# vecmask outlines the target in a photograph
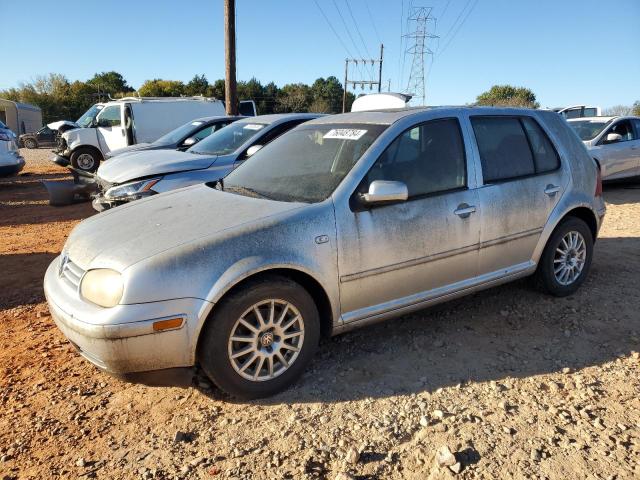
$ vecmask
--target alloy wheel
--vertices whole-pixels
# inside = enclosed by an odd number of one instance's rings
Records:
[[[585,265],[587,254],[587,247],[584,238],[580,232],[574,231],[569,231],[562,239],[556,249],[553,262],[554,264],[553,269],[555,277],[559,284],[565,286],[573,284],[579,277]]]

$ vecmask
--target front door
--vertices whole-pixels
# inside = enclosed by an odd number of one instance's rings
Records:
[[[96,118],[98,139],[103,153],[126,147],[127,143],[126,133],[122,123],[122,110],[120,105],[109,105],[102,109]]]
[[[603,179],[607,180],[626,177],[637,174],[640,151],[640,142],[633,129],[631,120],[626,119],[616,122],[606,130],[598,144],[593,150],[593,155],[599,160],[602,170]],[[614,142],[608,142],[606,139],[608,134],[615,134],[620,135],[621,139]]]
[[[568,178],[561,167],[560,158],[547,135],[532,116],[472,116],[470,120],[475,136],[482,167],[483,184],[478,190],[482,211],[482,229],[480,247],[479,273],[489,280],[492,275],[500,277],[534,266],[531,260],[541,233],[551,212],[566,189]]]
[[[480,230],[478,199],[475,189],[468,189],[468,167],[464,144],[458,118],[430,121],[411,128],[403,133],[393,141],[368,172],[354,196],[367,191],[370,184],[376,180],[390,180],[403,182],[407,185],[409,196],[408,201],[366,209],[353,205],[336,205],[336,214],[341,307],[344,321],[350,322],[415,305],[450,291],[477,274],[477,261]]]

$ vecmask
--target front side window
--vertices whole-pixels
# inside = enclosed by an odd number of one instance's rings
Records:
[[[466,159],[460,127],[457,119],[442,119],[428,122],[405,131],[389,145],[370,170],[362,186],[365,191],[374,180],[383,180],[400,181],[407,186],[409,197],[413,197],[462,188],[466,187]]]
[[[120,105],[113,105],[104,108],[98,115],[96,118],[100,126],[109,127],[115,127],[121,125],[121,110]]]
[[[302,125],[273,140],[224,178],[223,190],[233,193],[266,198],[280,201],[313,203],[322,201],[329,197],[340,183],[380,134],[386,129],[386,125],[362,124],[326,124]],[[232,125],[220,131],[223,132],[237,124]]]
[[[621,136],[623,141],[630,141],[636,139],[634,134],[630,120],[622,120],[612,125],[603,139],[606,143],[606,136],[609,134],[617,134]]]

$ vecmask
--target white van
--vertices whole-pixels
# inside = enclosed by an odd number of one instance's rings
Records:
[[[224,103],[219,100],[203,97],[156,98],[144,97],[129,97],[94,105],[80,118],[88,120],[79,124],[79,128],[66,131],[60,135],[53,160],[55,163],[65,166],[70,164],[75,168],[86,171],[95,171],[107,152],[138,143],[151,142],[179,126],[195,118],[207,116],[220,116],[225,115]]]

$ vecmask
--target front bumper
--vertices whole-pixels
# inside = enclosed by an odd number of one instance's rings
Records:
[[[200,316],[207,308],[208,302],[197,299],[178,299],[143,304],[121,305],[111,308],[102,308],[84,301],[76,290],[62,279],[58,273],[60,256],[51,263],[45,275],[44,290],[53,320],[62,332],[86,359],[105,372],[127,379],[139,381],[151,372],[165,371],[193,366],[195,361],[196,332]],[[173,330],[155,331],[153,325],[156,321],[179,317],[184,318],[182,326]]]
[[[23,169],[25,165],[25,159],[16,152],[8,152],[0,154],[0,176],[9,176],[14,175],[18,173]]]

